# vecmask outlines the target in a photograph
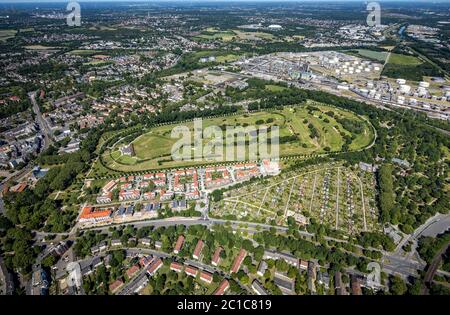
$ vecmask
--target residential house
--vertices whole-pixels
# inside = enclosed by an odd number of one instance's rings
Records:
[[[230,287],[229,282],[228,280],[224,279],[220,284],[219,286],[213,294],[216,295],[224,295],[225,293],[229,288]]]
[[[239,270],[243,261],[247,254],[246,250],[245,250],[241,248],[241,249],[238,255],[235,259],[233,263],[231,268],[230,273],[237,273]]]
[[[199,260],[200,258],[200,256],[204,246],[204,242],[201,240],[200,239],[197,243],[197,244],[194,250],[193,257],[195,259]]]
[[[215,251],[213,255],[212,261],[211,262],[213,266],[218,266],[220,262],[221,258],[220,255],[223,249],[220,245]]]
[[[180,235],[177,240],[174,250],[174,253],[177,254],[178,254],[182,247],[184,243],[184,241],[185,239],[183,235]]]

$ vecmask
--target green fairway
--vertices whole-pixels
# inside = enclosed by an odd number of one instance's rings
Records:
[[[280,156],[292,156],[318,154],[340,151],[344,149],[349,150],[357,150],[368,146],[373,140],[374,135],[371,127],[365,120],[351,112],[311,102],[308,106],[286,107],[282,110],[268,112],[264,111],[217,118],[203,119],[202,124],[202,129],[212,126],[218,126],[221,130],[225,130],[227,126],[246,127],[250,126],[263,127],[279,126]],[[212,161],[172,161],[171,150],[174,144],[181,138],[180,134],[177,139],[171,137],[172,129],[177,126],[185,126],[193,135],[194,127],[193,121],[179,124],[167,125],[152,128],[132,141],[135,155],[131,157],[122,155],[119,148],[127,143],[123,141],[118,141],[112,150],[104,152],[103,159],[107,166],[115,170],[131,172],[153,169],[196,165],[214,162]],[[212,138],[207,138],[202,141],[204,146],[210,142]],[[245,147],[246,157],[249,158],[248,143]],[[221,140],[226,143],[225,131]],[[345,148],[345,138],[348,138],[347,143]]]

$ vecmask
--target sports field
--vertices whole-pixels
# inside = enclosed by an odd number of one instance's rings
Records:
[[[330,153],[343,150],[347,145],[347,150],[357,150],[365,148],[373,142],[374,134],[371,126],[362,118],[351,112],[320,104],[311,103],[307,106],[286,107],[282,110],[267,112],[263,111],[217,118],[203,119],[202,124],[202,129],[212,126],[217,126],[224,130],[227,126],[246,127],[251,126],[266,127],[279,126],[280,148],[280,157]],[[172,160],[171,152],[173,145],[182,137],[172,138],[171,134],[174,127],[184,125],[193,134],[194,122],[185,122],[187,123],[165,125],[152,128],[131,141],[129,136],[116,141],[111,150],[107,150],[103,155],[103,161],[111,169],[128,172],[141,171],[153,169],[188,166],[216,162],[211,160],[193,161],[176,161]],[[133,144],[134,156],[123,155],[119,149],[127,144]],[[211,137],[202,140],[204,150],[207,143],[211,142]],[[245,146],[246,158],[249,158],[248,142]],[[226,144],[225,131],[221,140]],[[193,154],[196,149],[192,148]]]

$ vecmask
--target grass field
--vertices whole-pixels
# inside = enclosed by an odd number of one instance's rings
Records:
[[[270,84],[265,86],[265,89],[270,91],[273,92],[278,92],[286,90],[287,88],[277,85],[272,85]]]
[[[5,41],[16,36],[17,30],[0,30],[0,41]]]
[[[216,57],[216,61],[221,63],[228,62],[233,62],[239,59],[239,56],[234,54],[229,54],[225,55]]]
[[[224,130],[228,126],[239,126],[243,127],[256,125],[270,127],[275,125],[279,127],[280,145],[280,156],[290,156],[320,154],[340,151],[345,143],[344,136],[355,137],[349,146],[349,150],[357,150],[368,146],[373,140],[373,134],[372,127],[363,119],[352,113],[324,105],[310,103],[315,108],[299,107],[286,107],[282,110],[270,112],[258,112],[203,120],[202,129],[212,126],[217,126]],[[181,124],[166,125],[152,128],[132,141],[135,153],[133,157],[121,155],[120,147],[128,143],[118,140],[111,151],[106,151],[102,157],[107,166],[115,170],[129,172],[154,169],[197,165],[215,161],[173,161],[171,155],[172,146],[181,138],[172,138],[171,133],[174,126],[184,125],[193,133],[194,122],[188,122]],[[336,120],[345,119],[355,122],[360,125],[362,129],[359,133],[353,134]],[[317,136],[313,137],[310,125],[317,131]],[[249,158],[248,145],[245,147],[246,157]],[[203,139],[204,146],[212,139]],[[226,143],[224,132],[222,140]],[[334,113],[334,118],[327,114]]]
[[[227,42],[232,40],[241,41],[250,41],[265,40],[270,41],[276,39],[272,34],[263,32],[247,32],[239,30],[218,31],[214,29],[209,28],[201,34],[194,37],[198,39],[211,40],[219,40]]]
[[[422,64],[422,61],[416,57],[412,56],[404,55],[400,54],[392,53],[389,58],[388,63],[399,65],[410,65],[412,66]]]
[[[356,54],[361,57],[370,59],[375,60],[380,62],[384,62],[386,59],[388,55],[388,52],[379,51],[375,51],[363,49],[358,49],[360,50],[355,50]]]

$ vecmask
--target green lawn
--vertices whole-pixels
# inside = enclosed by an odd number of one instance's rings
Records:
[[[273,92],[277,92],[286,90],[286,88],[278,85],[272,85],[270,84],[265,86],[265,89],[270,91]]]
[[[422,64],[422,61],[416,57],[412,56],[405,55],[401,54],[392,53],[389,58],[388,63],[399,65],[417,65]]]
[[[355,50],[356,54],[357,55],[364,58],[364,57],[370,59],[375,60],[380,62],[384,62],[386,59],[388,55],[388,52],[380,51],[376,51],[364,49],[358,49],[360,50]]]

